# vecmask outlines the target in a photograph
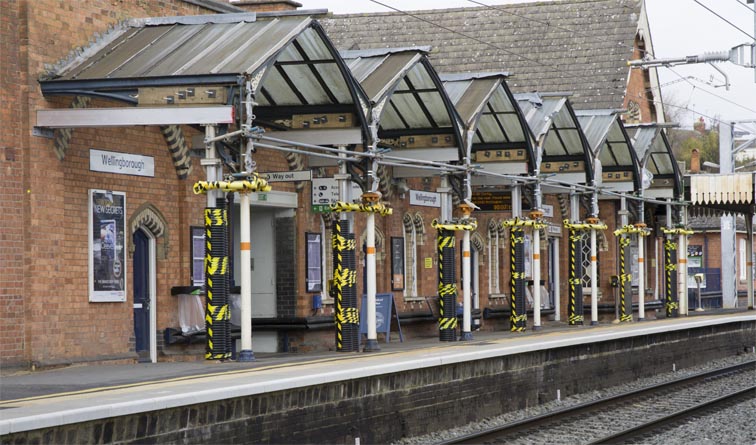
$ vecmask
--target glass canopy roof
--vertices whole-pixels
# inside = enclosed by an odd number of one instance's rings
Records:
[[[355,78],[359,82],[379,120],[379,137],[382,145],[403,151],[402,156],[428,158],[433,152],[427,150],[423,156],[420,151],[409,152],[414,149],[453,149],[455,154],[451,157],[436,151],[436,160],[460,160],[463,155],[460,149],[461,131],[456,122],[455,111],[436,73],[427,58],[428,47],[409,47],[351,51],[342,51],[341,55]]]
[[[91,95],[112,98],[132,103],[139,102],[139,89],[147,87],[222,85],[234,89],[242,78],[264,75],[255,83],[256,115],[264,119],[273,116],[307,113],[352,112],[360,115],[357,122],[362,123],[362,113],[356,112],[355,105],[360,103],[359,90],[337,52],[318,23],[307,16],[268,16],[261,18],[254,14],[221,14],[217,15],[137,19],[126,21],[84,50],[61,62],[40,79],[43,94]]]
[[[679,198],[682,192],[681,183],[681,174],[664,130],[664,126],[657,124],[640,124],[638,125],[626,125],[627,131],[633,141],[633,146],[640,161],[641,166],[651,172],[654,176],[652,183],[652,188],[671,188],[674,192],[674,197]]]
[[[632,182],[634,190],[639,190],[640,184],[639,163],[633,147],[621,121],[617,110],[580,110],[575,112],[595,157],[598,157],[602,167],[602,177],[605,186],[619,182]]]
[[[592,156],[590,147],[581,129],[576,116],[568,99],[569,94],[559,93],[525,93],[514,96],[530,128],[532,135],[536,142],[543,140],[542,147],[540,173],[552,173],[557,176],[556,180],[565,179],[558,176],[570,177],[567,181],[578,180],[576,173],[581,173],[583,177],[579,181],[589,183],[593,180]]]

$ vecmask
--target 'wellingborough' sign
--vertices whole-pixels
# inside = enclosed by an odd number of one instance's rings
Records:
[[[154,177],[154,157],[137,155],[131,154],[90,149],[90,171],[129,175]]]

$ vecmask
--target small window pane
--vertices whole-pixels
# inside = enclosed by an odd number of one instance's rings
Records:
[[[317,233],[307,233],[306,236],[307,241],[306,246],[306,263],[307,275],[306,282],[307,292],[322,292],[322,270],[321,263],[322,259],[321,244],[321,234]]]

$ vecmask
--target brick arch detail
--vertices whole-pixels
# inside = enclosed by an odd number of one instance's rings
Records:
[[[157,259],[166,259],[169,251],[168,230],[168,225],[165,218],[159,210],[152,203],[143,203],[133,214],[129,220],[128,226],[129,228],[129,234],[133,234],[137,230],[141,228],[148,231],[155,237],[157,249],[156,255]],[[133,256],[134,247],[129,238],[129,256]]]

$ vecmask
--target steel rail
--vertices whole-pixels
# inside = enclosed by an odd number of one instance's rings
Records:
[[[443,445],[474,443],[481,443],[491,440],[496,437],[510,435],[519,431],[532,429],[541,425],[563,422],[565,417],[572,417],[591,412],[641,396],[645,396],[679,387],[686,386],[699,381],[735,373],[745,370],[751,370],[756,364],[756,360],[696,374],[676,380],[653,385],[624,393],[611,396],[597,400],[587,402],[512,422],[485,430],[460,436],[436,443]]]
[[[677,411],[668,415],[602,438],[588,444],[622,443],[626,443],[627,440],[639,437],[655,431],[661,430],[669,425],[680,423],[705,411],[751,397],[756,397],[756,384],[744,389],[738,390],[714,399],[709,400],[688,408]]]

